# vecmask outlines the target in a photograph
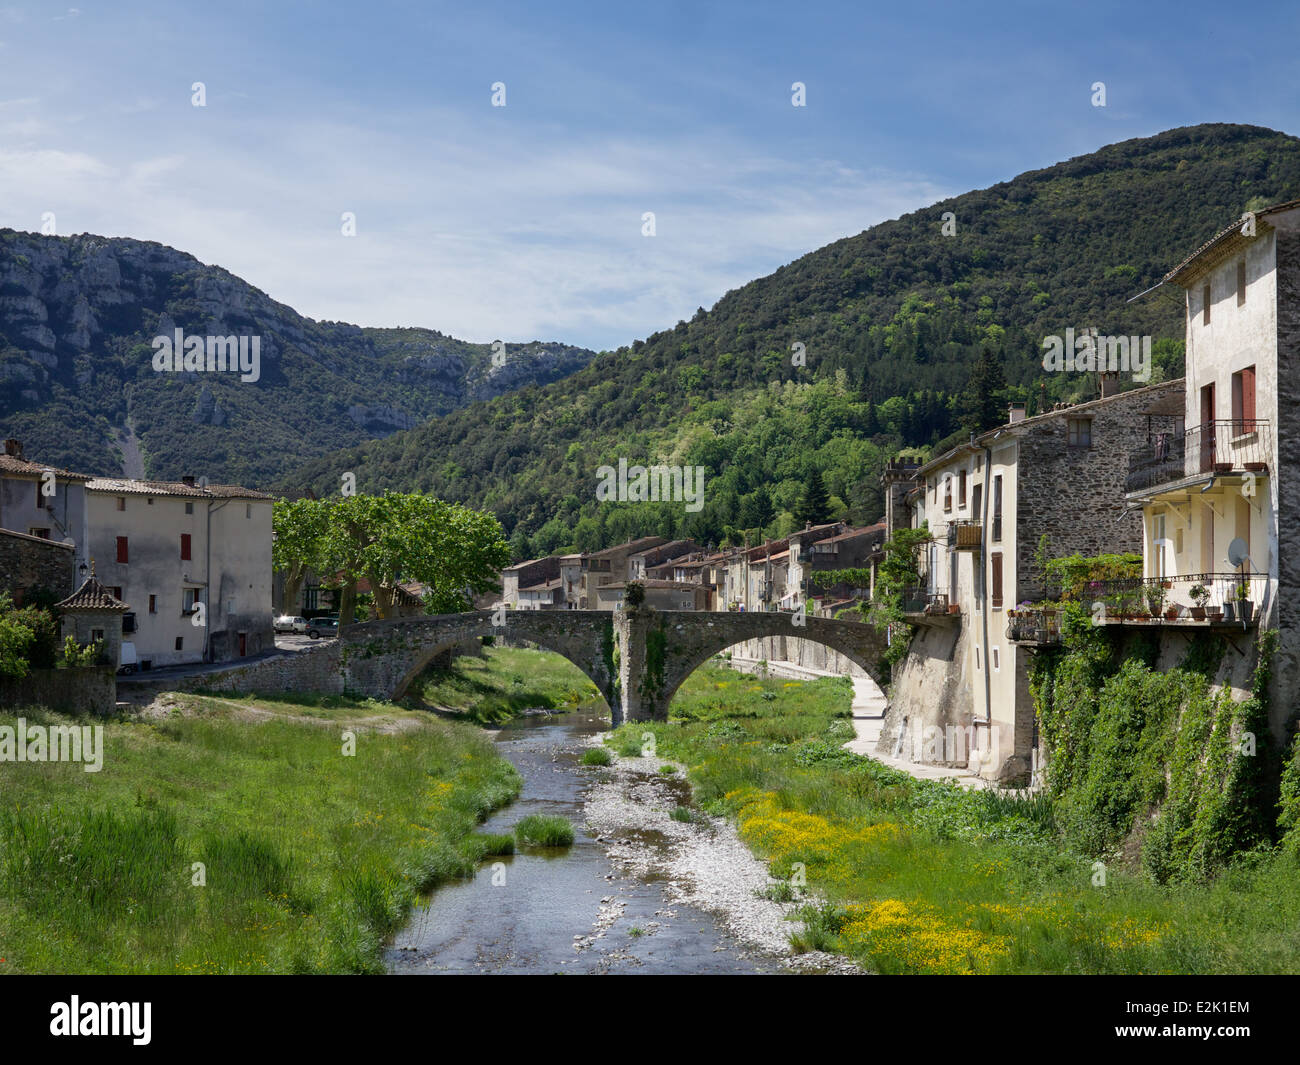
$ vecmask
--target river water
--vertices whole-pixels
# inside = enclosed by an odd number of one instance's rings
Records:
[[[774,973],[781,971],[778,960],[746,952],[708,913],[665,901],[664,886],[652,876],[629,880],[618,873],[602,845],[585,830],[583,810],[585,792],[606,771],[578,766],[586,739],[608,727],[608,720],[594,707],[558,715],[529,715],[510,721],[495,738],[500,754],[514,764],[524,779],[520,798],[488,819],[481,831],[508,834],[519,819],[532,814],[562,815],[574,825],[576,839],[572,847],[550,851],[517,850],[515,856],[486,859],[473,878],[439,887],[416,911],[385,954],[388,970],[395,974],[480,973],[546,974]],[[640,843],[648,848],[667,844],[649,837]]]

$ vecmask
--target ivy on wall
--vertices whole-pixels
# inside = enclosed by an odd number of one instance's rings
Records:
[[[1229,690],[1215,690],[1212,683],[1224,650],[1220,636],[1198,632],[1177,669],[1155,670],[1156,643],[1147,633],[1138,639],[1091,625],[1082,605],[1066,604],[1063,652],[1035,656],[1029,679],[1049,756],[1048,785],[1057,802],[1057,821],[1068,843],[1082,852],[1097,856],[1141,835],[1142,865],[1156,881],[1201,880],[1223,867],[1235,854],[1271,844],[1277,833],[1279,770],[1268,727],[1267,685],[1276,632],[1262,633],[1249,698],[1236,703]],[[1300,819],[1300,768],[1289,767],[1294,790],[1291,820]]]

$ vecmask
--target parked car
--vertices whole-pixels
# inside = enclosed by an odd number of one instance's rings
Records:
[[[311,639],[334,636],[338,636],[338,619],[331,617],[318,617],[309,622],[307,633]]]
[[[299,616],[283,615],[275,619],[274,626],[275,633],[293,633],[302,634],[307,632],[309,624],[306,618]]]

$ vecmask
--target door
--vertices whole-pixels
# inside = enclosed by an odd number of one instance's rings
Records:
[[[240,632],[238,635],[238,652],[240,657],[246,656],[246,633]]]

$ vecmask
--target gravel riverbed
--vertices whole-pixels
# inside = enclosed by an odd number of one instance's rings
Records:
[[[589,789],[583,810],[589,831],[603,847],[620,876],[661,881],[670,904],[689,905],[713,915],[732,937],[744,944],[747,951],[777,959],[792,972],[864,975],[864,970],[841,956],[819,952],[795,953],[790,945],[790,934],[801,926],[789,916],[812,897],[789,903],[776,902],[758,894],[777,882],[769,874],[766,864],[751,853],[729,821],[707,815],[692,805],[684,768],[677,764],[672,775],[659,772],[661,766],[675,764],[661,757],[614,757],[615,761]],[[670,814],[679,806],[688,806],[696,816],[692,821],[675,821]],[[618,907],[615,893],[604,903],[612,912]],[[592,942],[603,934],[597,926],[589,938]],[[602,746],[595,737],[592,746]]]

